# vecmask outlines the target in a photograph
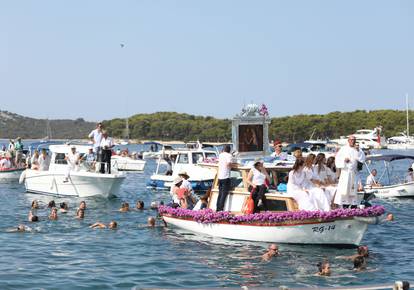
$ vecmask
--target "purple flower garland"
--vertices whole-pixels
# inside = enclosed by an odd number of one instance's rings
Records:
[[[195,211],[181,208],[174,208],[166,206],[160,206],[158,209],[161,215],[167,215],[182,218],[188,218],[201,223],[213,223],[226,222],[234,224],[241,223],[276,223],[291,222],[309,220],[329,221],[329,220],[354,217],[372,217],[379,216],[385,213],[385,210],[383,206],[374,206],[363,209],[337,209],[326,212],[320,211],[304,211],[270,212],[266,212],[237,216],[229,212],[222,211],[220,212],[216,212],[210,209],[207,209]]]

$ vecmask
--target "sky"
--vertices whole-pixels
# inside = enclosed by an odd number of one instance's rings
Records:
[[[184,0],[129,0],[73,0],[69,1],[43,0],[13,1],[0,0],[0,109],[36,118],[82,118],[93,121],[161,111],[172,111],[230,119],[247,103],[267,104],[271,116],[283,116],[299,114],[321,114],[334,111],[352,111],[358,109],[405,109],[405,93],[411,96],[410,103],[414,105],[414,1],[349,0],[345,1],[302,1]]]

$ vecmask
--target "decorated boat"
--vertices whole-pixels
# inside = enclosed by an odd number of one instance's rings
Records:
[[[230,170],[231,188],[225,202],[223,211],[216,212],[216,205],[219,193],[219,182],[216,174],[207,207],[202,210],[191,210],[169,206],[159,206],[159,212],[166,224],[200,234],[229,239],[266,242],[304,244],[359,245],[369,225],[378,221],[378,217],[384,213],[384,208],[379,206],[351,209],[338,209],[327,211],[308,211],[298,210],[298,206],[294,198],[286,192],[277,189],[291,167],[283,164],[277,164],[263,163],[270,176],[269,190],[266,194],[266,211],[259,206],[260,212],[252,214],[244,214],[243,209],[246,202],[250,195],[247,179],[253,160],[266,157],[269,145],[267,133],[270,120],[257,105],[248,105],[242,112],[233,119],[233,141],[237,154],[233,155],[238,164]],[[217,174],[218,166],[214,164],[202,164],[215,169]]]
[[[268,210],[264,212],[244,215],[242,211],[243,206],[250,194],[247,188],[247,175],[251,167],[246,165],[231,169],[231,181],[232,187],[225,204],[224,211],[220,212],[215,211],[218,194],[218,179],[215,180],[207,209],[196,211],[166,206],[159,207],[159,213],[167,224],[189,231],[212,236],[240,240],[285,243],[309,244],[356,245],[360,243],[370,223],[377,223],[377,217],[384,213],[384,207],[376,206],[360,209],[338,209],[327,212],[319,211],[300,211],[294,198],[285,192],[279,192],[275,189],[270,189],[266,196]],[[286,168],[274,167],[265,167],[274,179],[285,172]]]
[[[116,196],[120,189],[120,187],[126,176],[122,173],[118,173],[116,168],[112,168],[112,174],[104,174],[96,172],[100,164],[96,163],[95,171],[82,165],[70,172],[67,182],[65,176],[68,169],[67,161],[65,159],[65,155],[70,151],[71,145],[52,145],[48,147],[51,154],[50,168],[46,171],[42,171],[30,169],[26,169],[20,176],[20,183],[24,183],[27,192],[59,196],[92,197],[102,197],[107,198],[111,196]],[[76,145],[77,152],[81,154],[85,154],[89,151],[89,146],[81,145]]]

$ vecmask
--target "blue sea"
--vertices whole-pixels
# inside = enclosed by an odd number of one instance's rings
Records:
[[[0,208],[0,289],[75,289],[121,289],[162,287],[191,288],[256,286],[267,287],[277,287],[283,285],[290,287],[344,286],[389,283],[402,279],[414,281],[414,221],[413,217],[414,201],[410,199],[379,201],[374,202],[383,205],[395,215],[395,221],[369,227],[362,243],[368,245],[371,254],[366,272],[353,272],[351,262],[336,257],[355,253],[356,249],[321,246],[279,245],[282,255],[267,262],[262,262],[261,257],[268,245],[264,243],[234,241],[187,233],[174,228],[165,228],[158,219],[156,228],[145,227],[148,217],[157,215],[156,211],[149,209],[148,205],[153,201],[168,201],[168,192],[147,190],[144,184],[156,167],[155,161],[148,161],[144,173],[128,173],[119,197],[108,200],[102,199],[87,199],[85,219],[80,221],[75,218],[75,212],[81,200],[74,198],[55,198],[25,193],[24,186],[14,183],[0,183]],[[58,221],[48,221],[47,203],[54,198],[56,203],[67,201],[71,210],[66,214],[59,214]],[[32,199],[39,199],[41,207],[38,211],[41,221],[33,224],[26,222]],[[144,200],[147,210],[118,213],[122,202],[127,201],[133,207],[137,200]],[[316,264],[326,258],[331,262],[332,273],[330,277],[315,276],[317,269]],[[118,221],[118,230],[105,230],[90,229],[89,225],[98,221],[108,223],[112,220]],[[22,223],[32,228],[32,232],[10,233],[6,231]],[[408,165],[398,164],[395,175],[403,175]]]

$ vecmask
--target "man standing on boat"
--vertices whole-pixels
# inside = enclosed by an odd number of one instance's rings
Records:
[[[102,153],[101,167],[100,171],[101,173],[105,173],[105,163],[106,165],[106,170],[110,175],[111,173],[111,163],[112,149],[114,146],[114,142],[113,144],[112,138],[108,137],[108,133],[104,130],[102,133],[102,139],[100,145]]]
[[[357,204],[358,176],[358,162],[365,162],[365,155],[362,150],[356,148],[356,137],[352,135],[348,137],[348,144],[342,147],[338,152],[336,156],[335,161],[336,168],[341,169],[341,173],[339,179],[337,191],[334,199],[334,203],[343,207],[356,206]]]
[[[216,206],[216,211],[223,211],[226,199],[228,194],[230,190],[231,184],[230,174],[232,165],[232,156],[230,153],[231,149],[230,145],[225,145],[223,152],[219,156],[218,176],[219,186],[219,193]]]
[[[100,146],[102,138],[102,134],[103,126],[101,122],[100,121],[97,125],[96,129],[93,130],[88,136],[92,142],[93,144],[93,150],[96,156],[97,160],[97,161],[101,161],[101,148]]]

